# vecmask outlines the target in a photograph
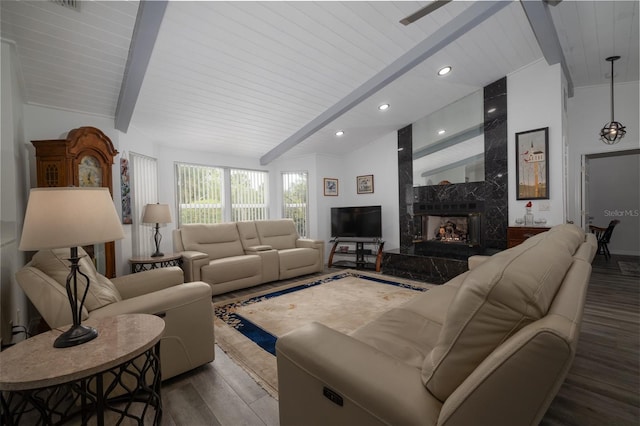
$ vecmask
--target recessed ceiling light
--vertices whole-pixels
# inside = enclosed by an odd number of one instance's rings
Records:
[[[438,134],[441,135],[445,133],[447,131],[443,129],[439,129],[441,130],[438,130]]]
[[[344,135],[344,131],[340,130],[336,132],[335,135],[338,136],[342,136]]]
[[[390,105],[388,104],[383,104],[378,107],[379,110],[383,111],[389,108]]]
[[[494,108],[491,108],[486,112],[491,113],[492,113],[496,111],[496,110],[495,106]]]
[[[450,73],[452,69],[452,67],[450,66],[445,66],[438,71],[438,75],[440,76],[444,76]]]

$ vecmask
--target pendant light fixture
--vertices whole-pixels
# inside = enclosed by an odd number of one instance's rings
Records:
[[[625,127],[619,122],[614,121],[614,61],[620,59],[620,56],[612,56],[605,59],[611,63],[611,121],[608,123],[601,129],[600,134],[601,141],[609,145],[616,144],[626,133]]]

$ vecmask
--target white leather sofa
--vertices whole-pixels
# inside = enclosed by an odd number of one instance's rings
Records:
[[[98,273],[89,257],[85,256],[80,261],[80,270],[90,278],[89,290],[82,312],[82,319],[101,318],[132,313],[142,313],[158,315],[165,320],[165,328],[160,347],[162,380],[167,379],[212,361],[214,357],[214,333],[210,286],[202,282],[183,283],[183,271],[179,267],[161,268],[115,278],[110,280]],[[64,249],[43,250],[36,253],[30,262],[16,273],[16,279],[42,317],[51,328],[65,328],[72,323],[70,307],[65,288],[67,277],[69,273],[69,248]],[[80,247],[79,254],[87,254]]]
[[[574,358],[593,257],[597,246],[595,238],[574,225],[560,225],[527,240],[523,244],[490,257],[472,257],[469,262],[471,270],[414,298],[405,304],[388,312],[347,336],[318,323],[312,323],[279,338],[276,345],[281,425],[509,425],[537,425],[563,382]]]
[[[187,224],[173,232],[174,252],[182,254],[183,268],[187,280],[194,281],[201,280],[210,284],[213,296],[219,294],[264,283],[322,271],[324,262],[324,241],[299,238],[292,219],[279,219],[275,220],[232,222],[213,224]]]

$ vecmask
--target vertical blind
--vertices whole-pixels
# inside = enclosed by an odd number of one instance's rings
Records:
[[[176,168],[178,215],[179,225],[194,223],[219,223],[223,221],[224,198],[223,193],[223,168],[180,163],[176,163]]]
[[[149,255],[154,252],[155,246],[153,239],[153,228],[151,224],[142,224],[142,220],[145,204],[158,203],[158,192],[157,159],[132,152],[130,154],[130,170],[132,209],[132,251],[134,256],[142,256]]]
[[[268,176],[267,172],[248,170],[230,169],[231,189],[231,209],[232,221],[259,220],[267,219],[268,215],[268,189],[267,180]]]
[[[282,210],[282,216],[285,218],[292,218],[296,226],[298,233],[301,237],[307,237],[309,232],[308,227],[308,176],[306,171],[299,171],[297,172],[282,172],[283,203]]]
[[[176,177],[179,226],[191,223],[219,223],[225,221],[259,220],[268,218],[268,173],[263,171],[224,168],[181,163],[176,163]]]

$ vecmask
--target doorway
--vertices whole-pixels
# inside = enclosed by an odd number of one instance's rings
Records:
[[[583,156],[582,179],[582,203],[583,223],[586,229],[592,224],[598,226],[605,227],[614,219],[621,220],[615,230],[609,245],[610,251],[615,254],[640,256],[640,149],[593,154]]]

